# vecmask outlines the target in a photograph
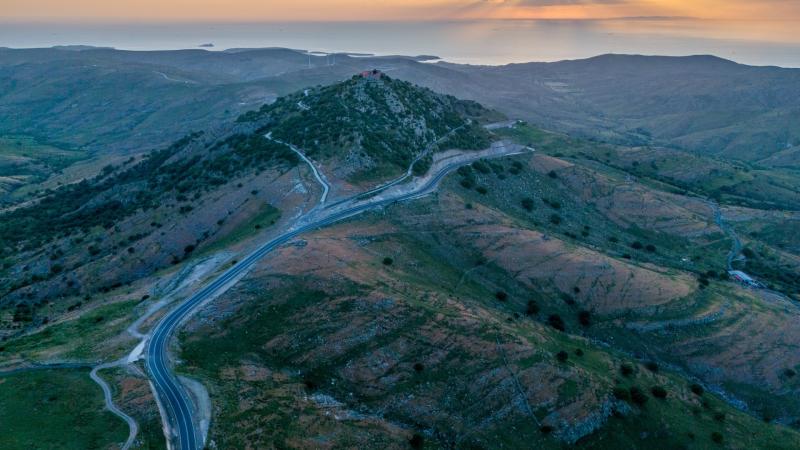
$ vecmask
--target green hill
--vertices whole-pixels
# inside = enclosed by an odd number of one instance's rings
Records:
[[[347,171],[355,175],[368,171],[379,175],[406,170],[413,160],[424,150],[435,146],[480,149],[489,146],[489,135],[480,125],[481,120],[499,117],[476,102],[460,100],[378,73],[369,77],[358,75],[345,82],[306,90],[282,97],[275,102],[240,117],[239,122],[257,122],[261,130],[272,132],[274,137],[302,148],[310,157],[321,160],[335,160],[338,164],[347,166]]]

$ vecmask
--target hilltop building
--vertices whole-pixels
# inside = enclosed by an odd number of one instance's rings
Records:
[[[372,69],[374,70],[365,71],[361,72],[360,76],[368,80],[372,80],[376,81],[381,80],[384,76],[383,72],[377,69]]]

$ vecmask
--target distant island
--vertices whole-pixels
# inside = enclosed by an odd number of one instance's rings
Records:
[[[201,44],[197,47],[204,48],[213,48],[214,46],[214,44],[212,43],[205,43]]]

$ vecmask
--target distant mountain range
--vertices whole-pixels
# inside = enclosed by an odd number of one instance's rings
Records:
[[[800,113],[800,69],[746,66],[711,56],[665,57],[605,55],[583,60],[491,66],[477,66],[422,62],[416,57],[335,56],[317,55],[282,48],[240,49],[234,52],[197,50],[135,52],[102,48],[64,47],[45,49],[0,49],[0,133],[32,135],[44,141],[96,152],[140,152],[167,143],[191,131],[202,129],[272,101],[278,96],[306,86],[338,82],[361,70],[378,68],[399,79],[411,81],[434,90],[477,101],[513,117],[524,119],[543,127],[616,143],[675,147],[707,154],[779,166],[800,165],[800,127],[796,119]]]

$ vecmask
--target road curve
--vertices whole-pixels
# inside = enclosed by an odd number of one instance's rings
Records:
[[[459,161],[442,167],[439,171],[422,185],[408,192],[402,192],[382,198],[373,198],[351,206],[344,206],[340,209],[326,212],[316,218],[274,238],[251,253],[165,315],[155,327],[147,345],[146,364],[156,390],[156,395],[163,406],[168,417],[166,422],[174,429],[180,450],[199,450],[202,445],[202,437],[195,427],[192,408],[185,390],[171,371],[168,360],[168,344],[170,338],[186,318],[201,304],[223,290],[270,252],[301,234],[324,227],[354,216],[368,210],[391,204],[422,197],[431,193],[445,176],[462,165],[468,164],[473,161]],[[508,151],[491,157],[506,156],[521,153]],[[168,441],[173,440],[168,435]]]
[[[99,375],[97,371],[120,366],[124,364],[124,360],[106,364],[102,364],[94,367],[90,373],[90,378],[101,387],[104,395],[104,399],[106,407],[109,411],[126,421],[129,428],[129,435],[121,450],[128,450],[133,444],[138,432],[138,424],[133,418],[122,411],[114,404],[111,390],[108,384]]]
[[[326,201],[330,190],[330,186],[326,178],[311,160],[300,150],[295,146],[272,137],[272,132],[268,132],[264,137],[277,143],[287,146],[301,158],[310,168],[314,176],[321,185],[323,189],[323,193],[321,194],[320,205],[324,204]]]

